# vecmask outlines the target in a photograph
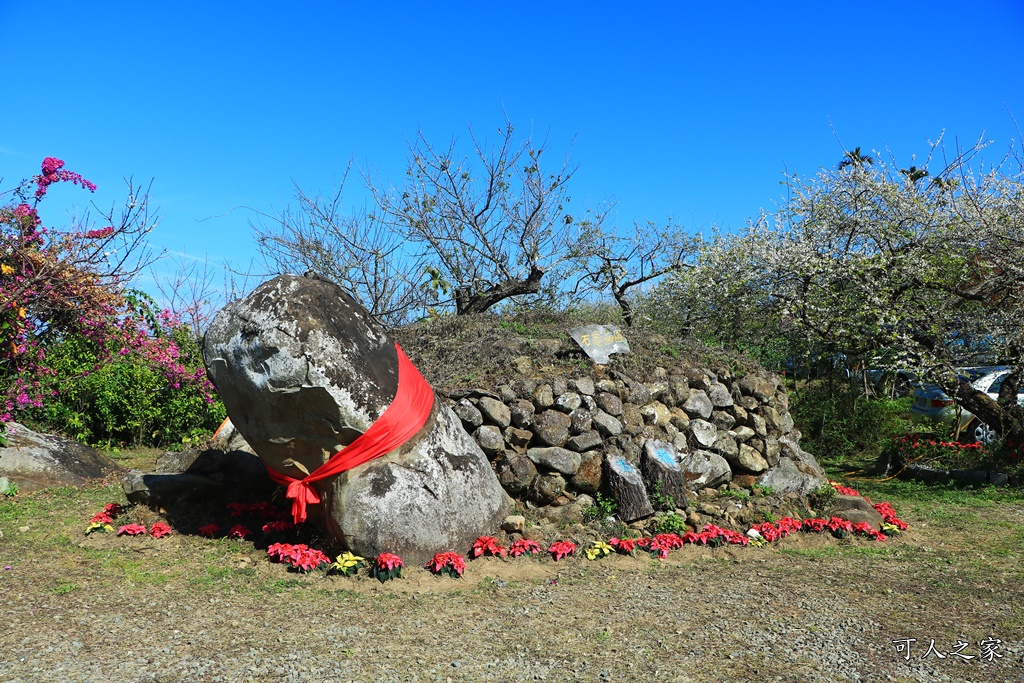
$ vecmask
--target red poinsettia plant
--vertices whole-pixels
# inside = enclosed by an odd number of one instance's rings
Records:
[[[252,531],[242,524],[237,524],[231,528],[228,533],[228,538],[237,539],[250,539],[252,536]]]
[[[199,527],[198,532],[200,535],[209,538],[213,538],[219,534],[221,530],[217,524],[211,523],[206,525]]]
[[[147,531],[146,527],[142,524],[128,524],[120,527],[118,531],[118,535],[127,535],[134,536],[145,535]]]
[[[154,538],[159,539],[172,534],[172,528],[167,524],[163,522],[157,522],[150,526],[149,534]]]
[[[404,563],[399,556],[389,553],[381,553],[375,559],[370,569],[371,575],[382,583],[395,578],[400,577]]]
[[[308,572],[330,564],[330,558],[321,551],[310,547],[305,544],[291,544],[275,543],[267,548],[267,553],[270,558],[282,563],[287,564],[292,568],[301,572]]]
[[[534,556],[538,555],[541,551],[539,544],[535,541],[527,539],[518,539],[510,545],[509,554],[513,557],[518,557],[522,555],[527,555]]]
[[[616,537],[613,537],[608,540],[609,545],[621,554],[632,556],[634,553],[637,546],[638,539],[620,539]]]
[[[427,563],[426,568],[435,574],[451,576],[453,578],[458,578],[462,576],[466,566],[465,560],[460,554],[453,552],[438,553]]]
[[[561,560],[565,557],[576,554],[576,546],[573,542],[566,540],[561,541],[556,541],[548,548],[548,552],[552,555],[555,561]]]
[[[482,536],[477,538],[473,545],[471,555],[475,558],[485,555],[502,557],[506,556],[507,552],[506,548],[498,543],[494,537],[486,536]]]

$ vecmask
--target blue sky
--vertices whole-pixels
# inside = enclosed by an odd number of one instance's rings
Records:
[[[0,53],[7,68],[4,106],[0,110],[0,191],[37,172],[43,156],[56,156],[100,186],[94,198],[71,186],[52,191],[43,207],[44,223],[59,224],[64,209],[94,199],[103,207],[123,197],[121,177],[153,182],[152,199],[163,215],[152,244],[244,269],[255,252],[249,221],[288,202],[295,182],[308,192],[330,191],[350,160],[399,183],[410,140],[418,129],[435,142],[496,131],[506,113],[519,130],[531,130],[580,164],[571,188],[574,206],[616,201],[611,223],[626,228],[636,221],[675,219],[689,229],[736,228],[780,197],[783,171],[806,174],[837,162],[846,148],[889,149],[902,164],[945,129],[947,142],[971,143],[981,134],[994,141],[993,160],[1021,137],[1010,114],[1024,126],[1024,4],[1018,0],[962,2],[646,3],[635,9],[622,2],[552,3],[219,3],[23,2],[0,0]],[[345,198],[354,208],[366,201],[356,177],[350,179]]]

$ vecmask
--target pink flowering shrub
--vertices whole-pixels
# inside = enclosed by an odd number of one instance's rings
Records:
[[[146,249],[146,236],[156,223],[147,214],[148,197],[129,184],[127,205],[120,212],[102,216],[100,227],[79,224],[64,228],[46,225],[40,211],[42,201],[54,199],[57,184],[73,185],[93,193],[98,188],[79,173],[66,169],[63,160],[48,156],[41,164],[41,172],[15,188],[0,193],[0,420],[22,419],[34,425],[69,431],[81,441],[156,446],[174,444],[214,429],[224,414],[204,373],[196,335],[142,294],[130,289],[131,279],[152,260]]]

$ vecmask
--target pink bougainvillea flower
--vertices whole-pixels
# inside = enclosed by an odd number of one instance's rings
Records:
[[[198,533],[202,536],[212,538],[220,533],[220,528],[218,525],[211,523],[198,528]]]
[[[508,553],[513,557],[518,557],[526,554],[535,556],[541,552],[541,549],[539,545],[536,541],[525,539],[517,539],[511,546]]]
[[[145,535],[147,532],[146,527],[141,524],[128,524],[120,527],[118,531],[118,535],[132,535],[130,536]]]
[[[445,552],[443,553],[438,553],[427,563],[426,568],[436,574],[443,574],[451,576],[455,578],[461,577],[466,567],[465,559],[457,553],[453,552]]]
[[[237,524],[230,529],[228,533],[228,538],[247,539],[251,538],[252,533],[248,528],[241,524]]]
[[[485,555],[505,557],[507,552],[505,547],[500,545],[494,537],[482,536],[475,540],[472,550],[472,556],[475,558]]]
[[[157,522],[151,526],[149,532],[151,536],[158,539],[172,534],[172,528],[167,524],[163,522]]]
[[[576,546],[573,542],[565,540],[567,541],[557,541],[551,544],[548,550],[556,561],[563,559],[565,557],[575,554],[576,550]]]

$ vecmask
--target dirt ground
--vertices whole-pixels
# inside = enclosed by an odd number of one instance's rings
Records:
[[[88,518],[112,496],[113,488],[43,492],[0,503],[0,681],[606,681],[1024,681],[1023,505],[1019,501],[979,509],[916,503],[900,513],[912,525],[908,533],[882,542],[798,533],[769,547],[682,548],[665,560],[617,555],[593,562],[580,555],[562,560],[486,558],[470,562],[463,579],[433,576],[421,568],[408,568],[402,578],[383,584],[369,578],[297,574],[267,561],[265,553],[249,541],[207,539],[178,533],[163,539],[83,535]]]

